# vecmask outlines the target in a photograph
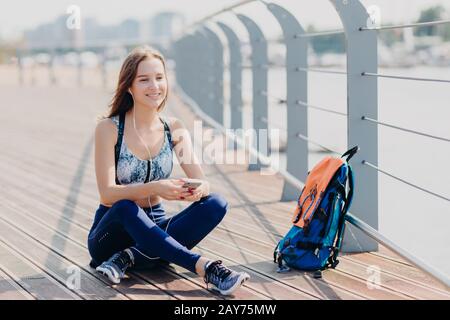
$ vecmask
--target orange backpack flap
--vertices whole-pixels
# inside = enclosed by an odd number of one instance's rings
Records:
[[[320,202],[325,191],[330,181],[336,172],[346,161],[341,158],[326,157],[315,166],[307,176],[306,183],[299,198],[294,214],[292,222],[295,225],[302,228],[309,223],[315,210],[315,209]]]

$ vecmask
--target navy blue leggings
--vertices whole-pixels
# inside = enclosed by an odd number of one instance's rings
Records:
[[[90,265],[97,266],[117,252],[130,247],[134,255],[135,268],[144,268],[150,265],[154,265],[155,260],[149,258],[159,257],[165,261],[174,263],[195,273],[195,265],[200,255],[189,251],[218,225],[223,218],[227,210],[227,201],[219,195],[213,193],[192,204],[172,218],[165,217],[164,210],[160,204],[152,207],[155,222],[148,207],[144,210],[131,200],[118,200],[111,208],[100,205],[96,212],[94,221],[88,237],[88,249],[93,260]]]

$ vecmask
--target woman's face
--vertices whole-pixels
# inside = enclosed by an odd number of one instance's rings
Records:
[[[130,89],[132,93],[135,104],[146,106],[156,109],[160,106],[166,96],[167,90],[167,82],[163,64],[158,58],[149,58],[148,59],[141,61],[138,66],[136,76]]]

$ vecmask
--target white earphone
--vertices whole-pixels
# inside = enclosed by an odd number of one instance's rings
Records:
[[[148,153],[150,165],[150,172],[153,165],[153,163],[151,153],[147,145],[144,140],[140,135],[137,130],[136,125],[136,120],[134,106],[132,111],[133,115],[133,126],[136,134],[141,142],[144,146]],[[152,214],[153,221],[155,221],[155,219],[153,213],[152,206],[150,200],[150,195],[147,199],[149,205],[151,216]],[[167,225],[165,230],[167,233],[168,228],[173,217],[174,216],[170,217]],[[147,258],[152,259],[159,259],[159,257],[155,257],[153,258],[146,256]],[[128,89],[128,91],[132,97],[133,99],[133,94],[131,93],[131,89]]]

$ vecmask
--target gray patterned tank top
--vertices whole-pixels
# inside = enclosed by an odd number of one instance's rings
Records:
[[[116,170],[116,181],[123,185],[137,183],[141,183],[169,178],[173,168],[173,145],[170,131],[168,125],[161,119],[165,129],[164,136],[164,142],[158,154],[154,157],[153,157],[151,162],[148,160],[143,160],[135,156],[127,147],[123,138],[122,140]],[[115,116],[110,118],[116,125],[119,131],[119,116]]]

